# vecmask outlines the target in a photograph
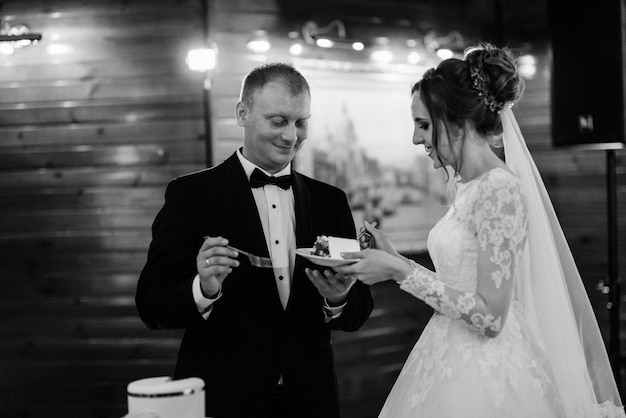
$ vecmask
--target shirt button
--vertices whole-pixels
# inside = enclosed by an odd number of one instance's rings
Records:
[[[274,208],[275,210],[276,206],[275,204],[274,204],[272,204],[272,208]]]
[[[279,240],[275,240],[275,244],[279,245],[277,244],[279,244]]]
[[[283,276],[281,276],[283,275],[279,276],[279,280],[283,281],[281,280],[283,280]]]

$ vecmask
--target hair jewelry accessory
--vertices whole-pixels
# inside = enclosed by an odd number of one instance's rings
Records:
[[[505,102],[499,102],[491,95],[487,89],[484,76],[482,74],[479,67],[474,67],[470,69],[470,73],[473,83],[473,88],[478,92],[478,96],[480,97],[491,112],[496,113],[509,108],[512,106],[512,103],[509,104]]]

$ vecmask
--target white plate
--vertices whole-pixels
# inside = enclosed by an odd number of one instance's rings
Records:
[[[351,259],[335,258],[325,257],[319,256],[312,254],[312,248],[300,248],[296,250],[296,254],[306,258],[310,261],[318,265],[329,267],[333,267],[350,264],[354,263],[358,261],[357,259]]]

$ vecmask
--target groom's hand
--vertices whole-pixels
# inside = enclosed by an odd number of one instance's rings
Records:
[[[319,271],[306,268],[305,272],[310,280],[317,289],[321,296],[325,298],[330,304],[338,305],[344,302],[351,288],[356,281],[356,277],[351,275],[338,274],[330,270],[326,270],[322,273]]]
[[[223,280],[232,272],[232,268],[239,266],[239,262],[236,259],[238,253],[225,247],[228,243],[227,239],[220,237],[206,237],[197,255],[197,269],[200,280],[201,289],[204,296],[211,298],[218,294],[221,288]]]

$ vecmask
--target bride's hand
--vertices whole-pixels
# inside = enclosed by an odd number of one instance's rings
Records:
[[[393,246],[390,240],[385,233],[380,230],[375,228],[374,225],[366,221],[364,223],[364,227],[367,233],[361,237],[361,248],[365,248],[378,249],[386,252],[397,257],[399,255]]]
[[[388,280],[402,281],[412,270],[410,266],[402,259],[385,251],[374,249],[367,249],[359,252],[343,253],[342,257],[346,259],[360,259],[355,263],[347,265],[339,266],[332,268],[337,272],[346,275],[356,276],[358,280],[369,285]]]

